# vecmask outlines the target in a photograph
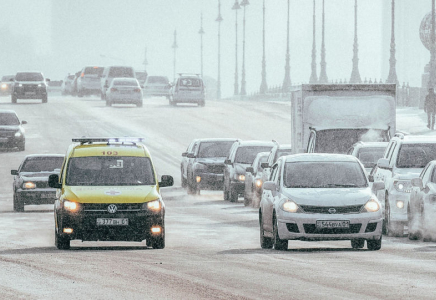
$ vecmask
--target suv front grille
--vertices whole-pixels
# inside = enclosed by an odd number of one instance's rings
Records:
[[[364,205],[343,206],[336,207],[334,206],[318,206],[300,205],[300,208],[304,210],[305,213],[326,214],[348,214],[359,213]],[[336,211],[333,213],[329,212],[330,209],[334,209]]]
[[[207,168],[207,170],[209,173],[222,174],[224,173],[224,165],[208,165]]]

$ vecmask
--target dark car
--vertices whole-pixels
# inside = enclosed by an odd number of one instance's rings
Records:
[[[11,170],[11,175],[14,175],[13,190],[13,203],[14,211],[24,211],[24,205],[33,204],[54,204],[56,197],[56,189],[48,186],[48,177],[52,174],[59,174],[64,159],[64,155],[58,154],[36,154],[26,156],[17,170]]]
[[[274,142],[258,141],[238,141],[233,144],[229,156],[225,161],[224,180],[224,200],[230,200],[230,202],[237,202],[239,195],[243,195],[245,190],[245,180],[246,168],[251,166],[258,153],[263,152],[270,152],[274,145]]]
[[[188,194],[196,194],[200,193],[200,190],[221,190],[223,186],[224,170],[224,161],[229,154],[233,143],[238,139],[226,138],[214,138],[212,139],[201,139],[197,140],[194,146],[189,153],[187,152],[182,153],[182,156],[188,158],[186,169],[187,176],[186,181],[188,192]]]
[[[11,93],[13,82],[12,84],[13,79],[14,81],[15,75],[6,75],[1,78],[0,95],[5,96],[10,95]]]
[[[11,110],[0,110],[0,148],[4,148],[9,149],[18,148],[19,151],[25,151],[25,131],[22,125],[28,123],[25,121],[20,121],[15,111]]]
[[[43,103],[47,103],[48,99],[47,94],[47,82],[51,79],[45,79],[41,72],[19,72],[15,75],[15,79],[10,80],[14,82],[11,94],[11,103],[17,103],[17,99],[41,99]]]

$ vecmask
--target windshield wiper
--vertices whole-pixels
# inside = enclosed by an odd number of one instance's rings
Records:
[[[323,187],[327,187],[325,188],[336,187],[355,187],[358,185],[354,184],[327,184],[325,185],[320,186]]]

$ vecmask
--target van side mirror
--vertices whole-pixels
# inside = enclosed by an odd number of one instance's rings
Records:
[[[181,155],[182,157],[186,157],[188,153],[187,152],[183,152]]]
[[[169,175],[162,175],[161,180],[161,182],[159,182],[159,187],[164,187],[173,186],[174,182],[173,177]]]
[[[374,177],[371,173],[369,176],[368,174],[368,178],[369,182],[374,182]]]
[[[45,79],[46,82],[50,82],[50,79],[48,78]]]
[[[21,124],[25,125],[23,124],[27,124],[27,121],[23,120],[22,119]]]
[[[379,182],[374,182],[372,188],[375,191],[381,190],[385,189],[385,183],[381,181],[377,181]]]
[[[51,174],[48,179],[48,185],[53,188],[62,188],[62,184],[60,183],[59,182],[59,175],[57,174]]]

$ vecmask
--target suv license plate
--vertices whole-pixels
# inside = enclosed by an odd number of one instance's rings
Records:
[[[319,228],[349,228],[349,225],[350,221],[325,221],[319,220],[321,221],[316,221],[316,227]]]
[[[97,218],[97,225],[113,225],[118,226],[118,225],[122,226],[126,226],[129,225],[129,221],[128,218]]]

